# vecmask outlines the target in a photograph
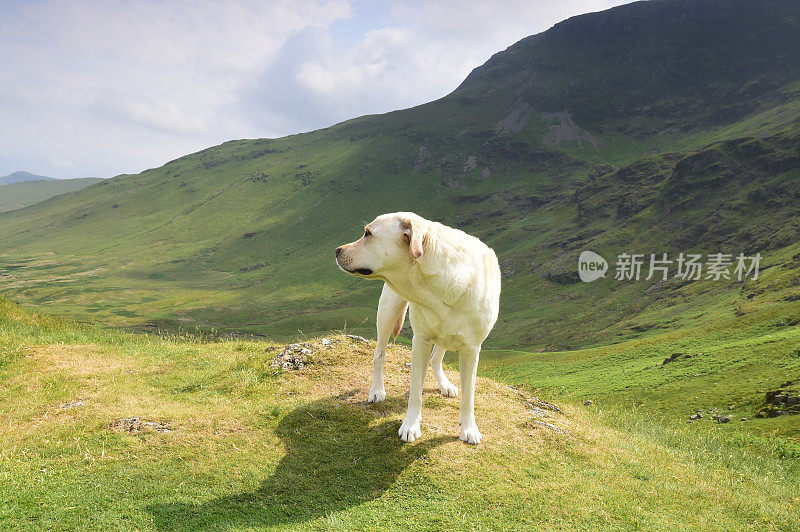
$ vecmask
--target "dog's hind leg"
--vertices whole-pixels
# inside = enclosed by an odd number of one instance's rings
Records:
[[[386,348],[391,334],[397,335],[402,327],[408,305],[407,301],[402,298],[384,284],[383,290],[380,297],[377,313],[377,339],[373,362],[373,370],[372,383],[367,402],[382,402],[386,397],[383,378],[383,371]]]
[[[458,397],[458,389],[448,378],[444,372],[442,366],[442,362],[446,349],[438,344],[433,347],[430,361],[432,369],[437,381],[439,388],[441,394],[448,397]]]

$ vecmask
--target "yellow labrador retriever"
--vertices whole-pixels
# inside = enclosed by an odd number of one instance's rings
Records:
[[[373,366],[373,382],[368,401],[379,402],[386,397],[383,382],[383,360],[390,333],[399,334],[408,306],[410,321],[413,329],[411,383],[407,413],[399,430],[400,438],[409,443],[421,436],[420,426],[423,388],[429,354],[441,394],[455,397],[459,392],[443,373],[441,363],[446,349],[458,350],[462,392],[461,409],[461,440],[476,445],[482,439],[474,418],[474,386],[481,344],[490,332],[498,317],[501,276],[497,258],[493,250],[476,238],[456,229],[428,220],[408,211],[381,215],[367,226],[360,240],[336,248],[336,260],[341,269],[352,275],[385,281],[379,304],[377,321],[378,335]]]

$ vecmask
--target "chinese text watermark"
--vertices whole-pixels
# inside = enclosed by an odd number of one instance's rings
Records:
[[[639,279],[665,281],[671,277],[687,280],[736,280],[741,281],[748,278],[754,280],[758,279],[761,257],[760,253],[750,256],[740,253],[738,255],[722,253],[697,254],[680,252],[677,256],[670,257],[668,253],[652,254],[634,254],[622,253],[616,257],[614,280],[638,281]],[[585,282],[591,282],[605,275],[609,267],[608,262],[599,254],[589,251],[583,251],[578,259],[578,271],[580,279]]]

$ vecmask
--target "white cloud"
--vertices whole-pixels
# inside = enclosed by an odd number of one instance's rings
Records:
[[[353,117],[413,106],[444,96],[456,88],[472,69],[486,61],[490,56],[529,35],[540,32],[571,15],[603,9],[626,2],[620,0],[526,1],[488,2],[483,0],[393,2],[390,8],[391,18],[386,24],[366,32],[361,39],[338,42],[329,27],[299,32],[288,41],[242,100],[252,119],[266,129],[292,126],[298,130],[311,130]]]
[[[140,171],[189,152],[233,138],[285,135],[325,126],[352,117],[416,105],[446,95],[473,69],[495,52],[570,15],[603,9],[620,0],[528,1],[485,2],[476,0],[400,1],[363,0],[352,5],[348,0],[323,0],[308,2],[243,0],[239,1],[87,0],[41,0],[36,2],[0,3],[0,147],[0,174],[21,169],[66,177]]]
[[[224,115],[244,83],[268,62],[292,34],[309,27],[325,27],[350,13],[349,3],[342,0],[311,2],[217,2],[210,0],[188,2],[138,1],[44,1],[0,6],[0,65],[0,104],[3,126],[0,136],[0,171],[19,169],[24,164],[42,171],[57,166],[46,161],[73,160],[74,174],[111,174],[138,170],[230,138],[262,134],[249,124]]]

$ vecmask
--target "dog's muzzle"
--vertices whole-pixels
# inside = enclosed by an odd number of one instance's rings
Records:
[[[335,249],[336,261],[340,268],[344,271],[351,274],[356,274],[364,276],[368,276],[373,274],[373,270],[368,268],[361,267],[361,268],[350,269],[348,264],[343,264],[340,259],[340,255],[343,248],[340,246]]]

